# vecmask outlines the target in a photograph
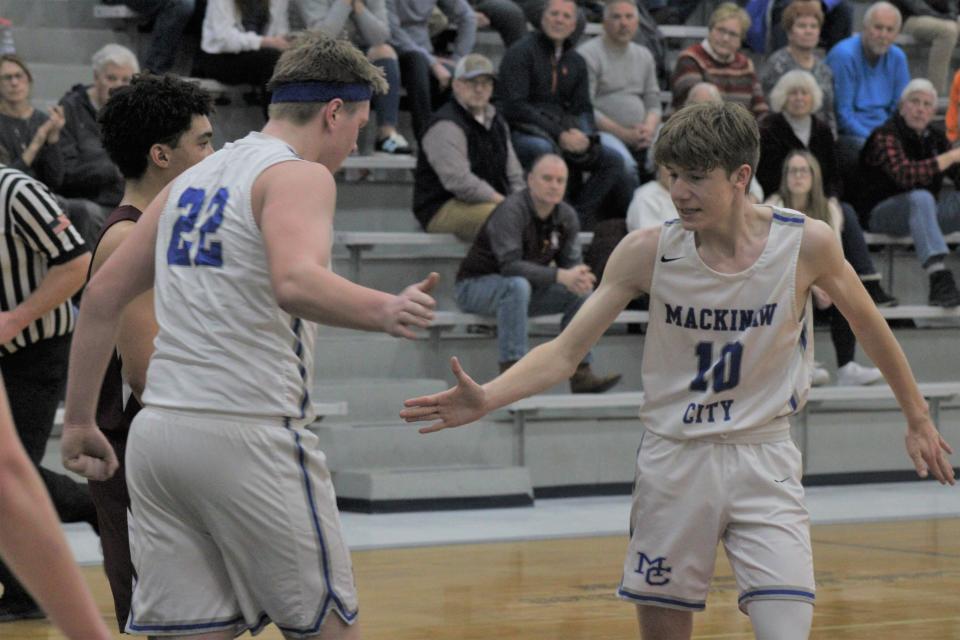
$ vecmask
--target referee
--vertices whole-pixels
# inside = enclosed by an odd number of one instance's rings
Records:
[[[0,157],[0,323],[0,366],[18,435],[28,455],[39,470],[59,516],[65,522],[84,521],[96,523],[95,511],[86,486],[39,466],[53,426],[55,413],[64,391],[70,340],[76,317],[69,299],[83,284],[90,261],[90,254],[81,237],[45,186],[24,173],[6,166],[4,158]],[[0,564],[0,583],[5,587],[0,602],[0,622],[43,617],[43,613],[5,565]]]

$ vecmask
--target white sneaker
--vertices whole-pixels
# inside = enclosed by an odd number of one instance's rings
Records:
[[[812,386],[822,386],[828,384],[830,381],[830,375],[828,371],[818,363],[814,363],[814,366],[811,377],[811,382]]]
[[[872,367],[865,367],[853,361],[851,361],[838,369],[837,376],[837,384],[841,386],[849,386],[870,385],[883,381],[883,376],[879,369]]]

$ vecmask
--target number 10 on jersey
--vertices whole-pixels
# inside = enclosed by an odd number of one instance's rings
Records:
[[[713,359],[714,349],[714,342],[699,342],[696,346],[697,374],[690,384],[690,390],[701,392],[708,390],[707,376],[712,372],[712,387],[714,392],[721,392],[736,387],[739,383],[743,345],[739,342],[731,342],[724,345],[720,350],[718,359],[715,363]]]
[[[228,201],[228,192],[226,188],[218,188],[205,208],[206,200],[206,190],[190,187],[182,193],[177,203],[178,209],[185,210],[175,222],[167,252],[168,265],[189,266],[206,266],[219,267],[223,266],[222,246],[221,242],[209,239],[208,235],[215,234],[223,221],[223,211]],[[196,228],[200,214],[205,209],[206,217],[198,229]]]

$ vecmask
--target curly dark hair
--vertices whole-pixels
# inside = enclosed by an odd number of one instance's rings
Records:
[[[209,116],[212,111],[212,96],[196,84],[168,75],[141,74],[134,77],[130,85],[114,90],[98,116],[104,148],[126,179],[140,179],[148,167],[148,154],[152,145],[160,143],[176,147],[181,136],[190,129],[194,116]]]

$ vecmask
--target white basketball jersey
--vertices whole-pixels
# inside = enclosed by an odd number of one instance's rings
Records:
[[[796,311],[796,270],[805,217],[796,211],[774,208],[767,244],[753,266],[736,274],[718,273],[707,266],[698,255],[694,233],[683,229],[678,219],[665,223],[662,227],[651,289],[648,329],[644,343],[642,374],[646,400],[640,414],[646,428],[660,436],[676,439],[708,438],[728,442],[763,442],[788,438],[789,424],[786,417],[801,408],[808,393],[813,359],[812,311],[809,296],[802,311]]]
[[[256,132],[224,148],[182,174],[174,182],[159,221],[155,260],[155,308],[159,331],[148,370],[144,404],[152,406],[286,419],[297,425],[314,420],[310,398],[316,325],[292,316],[279,308],[272,288],[262,236],[252,214],[251,193],[253,182],[268,166],[300,159],[285,142]]]

